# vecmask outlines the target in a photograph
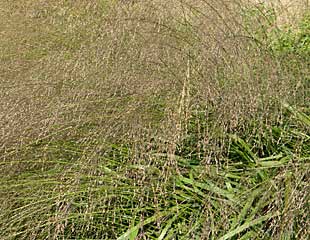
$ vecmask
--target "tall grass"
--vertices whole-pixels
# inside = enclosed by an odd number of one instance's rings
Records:
[[[15,2],[5,1],[0,3],[0,9],[8,9],[0,16],[6,33],[0,41],[1,65],[0,142],[0,231],[1,239],[292,239],[306,239],[309,234],[308,193],[310,145],[309,66],[309,14],[301,12],[298,25],[278,25],[278,7],[241,1],[184,0],[162,1],[57,1],[42,3],[29,0]]]

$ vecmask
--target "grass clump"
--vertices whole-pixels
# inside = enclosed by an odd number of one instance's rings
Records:
[[[281,53],[291,54],[295,54],[300,55],[306,57],[309,55],[310,49],[310,42],[309,38],[310,34],[309,32],[310,26],[310,20],[309,14],[304,16],[298,25],[297,29],[294,29],[290,27],[288,27],[285,29],[278,32],[277,31],[277,36],[273,42],[271,43],[271,47],[273,51]]]
[[[0,16],[4,23],[5,35],[0,41],[1,65],[0,108],[1,129],[0,142],[0,219],[1,239],[245,239],[306,239],[309,234],[307,226],[309,166],[310,149],[309,62],[307,45],[308,17],[302,18],[300,25],[287,32],[276,25],[277,11],[268,6],[235,1],[192,0],[154,1],[55,1],[42,5],[30,0],[15,2],[0,2],[0,9],[9,9]]]

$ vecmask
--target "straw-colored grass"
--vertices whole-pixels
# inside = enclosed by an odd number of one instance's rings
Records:
[[[308,217],[309,208],[310,106],[309,12],[305,4],[298,8],[299,20],[278,23],[286,12],[279,7],[238,0],[229,1],[217,0],[128,1],[86,0],[64,1],[9,0],[0,2],[0,120],[0,239],[257,239],[307,239],[310,227]]]

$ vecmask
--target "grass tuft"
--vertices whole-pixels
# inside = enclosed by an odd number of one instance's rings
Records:
[[[184,0],[160,1],[116,1],[94,0],[37,2],[30,0],[0,1],[2,29],[0,41],[0,230],[1,239],[222,239],[306,239],[309,235],[308,194],[310,149],[309,38],[309,13],[304,4],[298,8],[298,18],[280,23],[290,8],[284,9],[284,1],[280,5],[246,1]]]

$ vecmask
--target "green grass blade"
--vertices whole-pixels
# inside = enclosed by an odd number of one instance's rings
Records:
[[[227,233],[218,240],[226,240],[231,238],[247,229],[248,229],[254,226],[270,219],[279,215],[280,214],[273,214],[271,213],[264,216],[258,218],[249,222],[244,223],[244,224],[237,228]]]
[[[239,215],[235,221],[232,225],[231,229],[235,229],[245,218],[246,216],[249,212],[252,206],[255,199],[262,191],[262,189],[258,189],[254,190],[248,198],[247,198],[243,208],[240,213]]]
[[[234,141],[236,145],[237,145],[239,149],[234,150],[246,160],[250,163],[256,163],[258,159],[258,158],[255,153],[252,152],[251,148],[252,147],[248,144],[242,139],[236,135],[234,134],[230,135],[230,136]]]
[[[176,214],[175,216],[168,221],[165,227],[162,231],[159,237],[158,236],[158,240],[163,240],[167,233],[171,227],[173,222],[177,219],[178,215]]]
[[[140,228],[157,220],[158,219],[171,214],[175,212],[179,209],[179,206],[175,206],[165,211],[161,212],[150,217],[129,229],[122,235],[116,239],[119,240],[132,240],[132,237],[136,235],[134,234],[138,234],[137,231],[139,231]],[[183,207],[187,207],[187,205],[183,205]]]
[[[224,197],[230,200],[230,201],[234,202],[236,201],[234,198],[234,194],[230,193],[230,192],[223,189],[217,186],[213,183],[210,181],[205,180],[203,183],[181,176],[178,178],[183,182],[197,187],[211,192]]]
[[[299,111],[295,108],[286,103],[283,103],[283,106],[287,109],[292,113],[296,116],[295,117],[308,127],[310,127],[310,116],[308,116],[308,115],[304,113]]]

